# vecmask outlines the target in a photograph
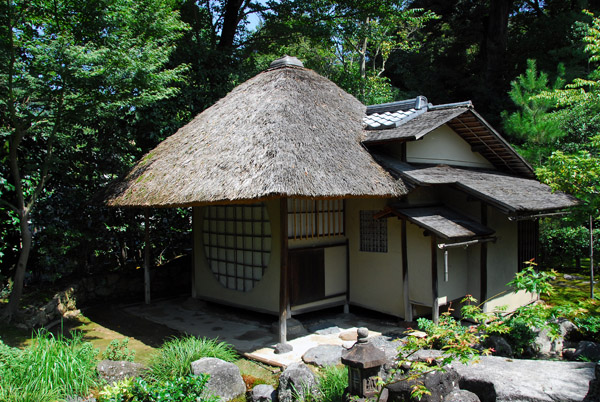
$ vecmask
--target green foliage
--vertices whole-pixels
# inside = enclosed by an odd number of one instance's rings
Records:
[[[515,273],[515,278],[510,282],[507,285],[513,288],[515,292],[522,290],[536,294],[552,294],[553,288],[551,281],[556,277],[557,273],[553,270],[549,272],[541,271],[537,271],[536,268],[537,264],[532,260],[525,262],[526,266],[522,271]]]
[[[559,66],[559,72],[558,77],[552,86],[549,86],[548,75],[542,71],[538,73],[535,60],[529,59],[527,63],[527,69],[525,73],[518,76],[511,84],[511,89],[508,94],[513,102],[519,109],[511,114],[505,111],[502,115],[505,132],[512,138],[524,142],[522,149],[530,161],[540,164],[548,152],[551,146],[555,144],[559,138],[565,135],[558,120],[550,112],[555,103],[551,100],[537,97],[542,92],[560,88],[564,85],[564,66]]]
[[[40,331],[35,334],[35,338],[32,345],[23,350],[13,348],[0,344],[0,401],[5,402],[19,401],[26,402],[48,402],[69,396],[85,396],[89,394],[90,390],[98,385],[96,370],[96,358],[97,352],[90,343],[83,342],[80,335],[74,334],[73,339],[57,338],[45,331]]]
[[[121,340],[116,339],[112,340],[105,350],[102,354],[102,358],[104,359],[116,361],[128,361],[133,362],[135,357],[135,350],[128,348],[129,338],[125,338]]]
[[[348,385],[348,368],[345,366],[326,366],[319,371],[318,391],[316,400],[319,402],[343,402],[344,400],[343,396],[345,390]]]
[[[191,373],[191,363],[203,357],[215,357],[223,360],[229,362],[235,361],[238,356],[231,345],[214,339],[204,338],[199,338],[192,336],[185,336],[180,338],[175,338],[164,343],[152,358],[150,364],[150,375],[157,380],[167,380],[173,378],[186,376]]]
[[[400,49],[409,52],[417,52],[421,43],[413,39],[414,34],[425,26],[428,21],[437,17],[433,12],[419,8],[410,8],[405,0],[366,1],[358,2],[354,0],[335,1],[329,0],[310,1],[302,0],[286,0],[277,6],[274,13],[268,15],[260,37],[264,36],[269,39],[268,46],[270,53],[288,53],[293,54],[305,60],[305,66],[313,69],[334,81],[341,87],[366,104],[379,103],[393,100],[394,92],[391,87],[389,79],[384,76],[387,61],[393,51]],[[280,38],[274,44],[272,38]]]
[[[203,395],[209,377],[206,373],[198,376],[192,375],[175,378],[171,380],[155,381],[150,381],[140,378],[130,379],[119,382],[111,386],[106,386],[100,393],[99,398],[99,402],[159,402],[163,401],[176,402],[217,402],[219,398]]]
[[[411,397],[419,399],[430,392],[425,388],[420,379],[427,373],[444,370],[444,366],[454,361],[466,363],[476,360],[480,354],[488,355],[493,351],[489,348],[481,350],[479,346],[491,333],[507,333],[509,329],[499,315],[487,314],[482,312],[481,307],[472,296],[468,296],[461,302],[465,303],[461,310],[465,318],[472,319],[473,325],[465,325],[451,315],[451,309],[441,315],[437,324],[428,319],[422,318],[418,319],[419,328],[427,334],[422,336],[412,331],[400,347],[396,367],[391,371],[388,384],[401,381],[414,381]],[[443,353],[439,361],[420,361],[412,358],[418,351],[425,349],[440,349]]]

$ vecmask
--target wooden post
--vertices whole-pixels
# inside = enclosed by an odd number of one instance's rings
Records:
[[[407,226],[406,219],[401,219],[401,246],[402,258],[401,262],[402,266],[403,291],[404,311],[405,321],[413,321],[412,306],[410,300],[410,294],[408,265],[407,244]]]
[[[349,313],[350,289],[350,263],[349,258],[350,260],[349,249],[349,241],[347,238],[345,243],[346,251],[346,298],[343,313],[344,311],[344,315]]]
[[[432,307],[432,319],[435,324],[438,324],[439,320],[439,299],[438,284],[437,249],[437,237],[434,233],[431,236],[431,264],[432,286],[432,296],[433,300]]]
[[[479,302],[484,303],[487,299],[487,242],[482,242],[480,245],[480,298]],[[487,205],[482,202],[481,205],[481,224],[487,227]]]
[[[281,197],[280,200],[280,279],[280,293],[279,316],[279,343],[283,344],[287,344],[287,319],[289,303],[289,288],[288,257],[288,224],[287,197]]]
[[[150,274],[150,247],[149,224],[150,226],[149,217],[149,211],[146,207],[144,211],[145,228],[144,261],[144,280],[145,300],[145,304],[151,304],[151,297]]]

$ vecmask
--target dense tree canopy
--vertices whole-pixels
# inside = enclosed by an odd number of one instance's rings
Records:
[[[596,137],[600,127],[598,22],[588,11],[600,12],[600,1],[587,0],[386,0],[382,1],[280,0],[102,0],[91,2],[68,0],[4,0],[0,5],[0,158],[0,280],[14,279],[14,307],[22,283],[71,273],[139,263],[141,217],[138,211],[107,210],[100,201],[102,188],[129,168],[134,160],[236,86],[268,66],[271,61],[285,53],[300,57],[306,66],[320,72],[368,105],[425,94],[434,104],[472,99],[477,109],[531,160],[544,180],[585,199],[588,213],[597,207],[597,176],[588,176],[597,166]],[[156,261],[189,246],[190,213],[185,210],[158,211],[150,222],[159,234],[153,240]],[[562,226],[579,232],[583,222],[575,217]],[[568,177],[577,171],[577,181]]]

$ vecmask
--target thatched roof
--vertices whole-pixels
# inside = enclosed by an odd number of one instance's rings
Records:
[[[500,134],[489,125],[474,109],[470,101],[449,104],[437,105],[428,104],[425,97],[420,96],[414,99],[374,106],[369,106],[367,110],[368,115],[364,118],[365,130],[365,138],[362,142],[368,146],[391,142],[399,142],[419,140],[439,127],[446,124],[465,140],[473,150],[478,152],[493,164],[496,169],[509,173],[531,178],[535,177],[532,167],[504,140]]]
[[[578,201],[572,196],[559,192],[552,192],[550,187],[535,180],[517,177],[494,171],[480,170],[452,167],[446,165],[430,166],[416,166],[405,163],[388,156],[378,154],[373,156],[396,177],[403,181],[412,185],[424,186],[431,185],[453,185],[466,193],[484,201],[508,213],[517,214],[541,211],[549,211],[567,208],[577,205]]]
[[[107,201],[110,206],[166,207],[202,205],[211,203],[252,202],[280,196],[322,198],[366,197],[393,197],[407,193],[403,184],[392,179],[390,175],[376,163],[360,143],[365,106],[327,79],[310,70],[281,62],[278,67],[269,69],[237,87],[225,97],[204,111],[142,158],[124,180],[113,187]]]

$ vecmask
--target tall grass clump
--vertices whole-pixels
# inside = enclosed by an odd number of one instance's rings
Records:
[[[98,352],[92,347],[91,343],[83,342],[81,334],[74,334],[72,340],[61,337],[57,338],[45,331],[39,331],[35,335],[32,345],[23,350],[12,348],[2,344],[0,348],[0,402],[40,402],[53,401],[70,396],[84,396],[89,395],[91,388],[98,386],[98,377],[96,373],[96,356]]]
[[[345,390],[348,385],[348,370],[346,366],[326,366],[319,373],[318,397],[320,402],[343,402],[344,400],[343,395]]]
[[[152,357],[150,363],[150,375],[157,380],[166,380],[178,377],[183,377],[191,373],[191,363],[203,357],[214,357],[229,362],[233,362],[239,357],[232,346],[224,342],[220,342],[216,339],[204,338],[199,338],[192,336],[184,336],[184,337],[172,339],[164,343]]]

